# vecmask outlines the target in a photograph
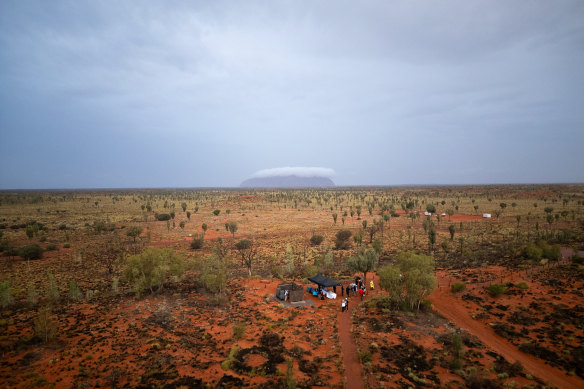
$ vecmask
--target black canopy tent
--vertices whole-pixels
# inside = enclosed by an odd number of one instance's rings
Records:
[[[318,275],[308,278],[308,280],[314,283],[315,283],[321,287],[327,287],[342,286],[342,284],[330,278],[324,276],[320,273],[316,274]]]

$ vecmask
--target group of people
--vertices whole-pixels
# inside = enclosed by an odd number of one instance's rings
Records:
[[[361,300],[363,300],[366,293],[366,288],[361,278],[362,277],[356,277],[355,282],[351,282],[343,291],[343,287],[341,285],[341,293],[346,292],[346,298],[342,300],[341,305],[341,311],[343,312],[348,311],[348,305],[349,303],[348,298],[351,292],[353,293],[353,296],[360,295]],[[374,291],[374,282],[372,279],[370,282],[370,289]]]

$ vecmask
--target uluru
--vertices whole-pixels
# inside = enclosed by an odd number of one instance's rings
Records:
[[[287,167],[283,168],[278,168],[262,170],[257,172],[250,178],[243,181],[239,187],[252,188],[303,188],[326,187],[334,187],[335,184],[330,177],[335,172],[331,169],[326,168],[304,167]]]

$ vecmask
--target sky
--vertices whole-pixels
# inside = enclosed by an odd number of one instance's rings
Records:
[[[0,5],[0,189],[200,187],[232,187],[269,169],[308,167],[321,169],[339,185],[426,185],[584,182],[584,0],[532,1],[278,1],[51,1],[1,0]]]

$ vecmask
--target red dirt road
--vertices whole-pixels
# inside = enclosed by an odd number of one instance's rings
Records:
[[[339,317],[339,336],[342,349],[343,361],[345,371],[346,389],[361,389],[366,387],[363,375],[362,366],[359,357],[355,339],[351,331],[352,325],[351,320],[352,312],[361,302],[359,295],[354,296],[349,297],[349,310],[344,312],[340,312],[341,306],[341,302],[346,296],[341,297],[338,301]],[[373,293],[369,289],[369,281],[373,278],[376,289],[378,286],[378,279],[374,273],[368,273],[367,282],[367,293],[364,300],[377,293],[377,289]],[[343,287],[346,287],[348,281],[345,281]]]
[[[487,325],[473,319],[463,305],[461,300],[453,297],[448,288],[436,289],[431,297],[433,307],[438,313],[452,321],[458,327],[467,330],[478,338],[487,347],[501,355],[511,363],[518,361],[522,364],[526,371],[533,375],[541,378],[556,387],[565,389],[572,388],[583,388],[583,380],[576,376],[568,376],[562,371],[546,364],[545,362],[521,351],[503,338],[495,334],[493,330]]]

